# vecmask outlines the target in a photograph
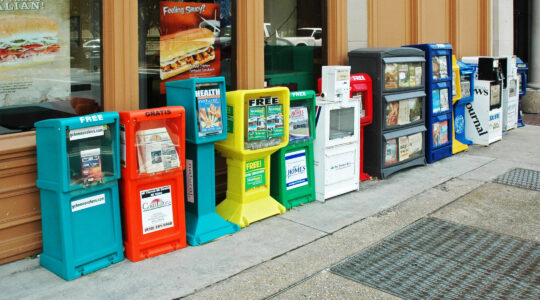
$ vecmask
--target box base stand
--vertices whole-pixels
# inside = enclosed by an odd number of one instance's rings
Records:
[[[194,246],[206,243],[219,238],[223,236],[228,235],[240,230],[240,227],[236,224],[226,221],[216,213],[210,213],[197,216],[189,212],[186,213],[187,236],[187,240],[190,245]]]
[[[267,218],[271,216],[284,213],[286,208],[270,196],[268,196],[245,203],[241,203],[227,198],[221,203],[216,208],[217,213],[227,220],[238,225],[243,228],[254,222]]]

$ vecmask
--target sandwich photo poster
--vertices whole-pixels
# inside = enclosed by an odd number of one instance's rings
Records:
[[[160,1],[160,67],[161,93],[165,94],[165,81],[186,79],[195,77],[199,78],[219,76],[221,72],[219,37],[220,29],[220,4],[214,3]]]
[[[0,0],[0,107],[31,104],[64,100],[69,100],[71,91],[70,86],[70,29],[69,12],[70,2],[66,0],[30,0],[26,1]]]

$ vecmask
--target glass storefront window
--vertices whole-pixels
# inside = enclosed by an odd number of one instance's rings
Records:
[[[232,80],[232,37],[232,0],[203,0],[191,2],[185,1],[169,1],[139,0],[139,23],[138,27],[139,45],[139,107],[144,108],[166,106],[165,82],[197,77],[206,77],[225,76],[227,90],[233,89]]]
[[[35,122],[45,119],[82,115],[100,111],[103,107],[101,77],[102,64],[101,37],[101,0],[43,0],[39,1],[0,1],[0,77],[0,134],[13,133],[32,129]]]
[[[317,80],[320,76],[322,64],[323,25],[322,18],[322,1],[294,0],[264,0],[264,30],[265,44],[264,48],[265,62],[265,86],[287,86],[291,91],[302,90],[315,90]]]

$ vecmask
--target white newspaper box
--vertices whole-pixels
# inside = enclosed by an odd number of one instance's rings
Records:
[[[322,97],[317,97],[316,106],[316,138],[314,142],[314,156],[316,200],[320,201],[324,201],[329,198],[352,191],[358,190],[359,186],[360,152],[360,123],[361,101],[345,101],[339,102],[322,100]]]

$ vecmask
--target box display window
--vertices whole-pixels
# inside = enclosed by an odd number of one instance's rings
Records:
[[[509,97],[516,97],[518,94],[518,84],[517,79],[511,79],[513,80],[509,80]]]
[[[407,161],[417,158],[422,156],[423,142],[423,135],[420,131],[419,133],[417,133],[388,140],[385,145],[385,152],[384,163],[386,166]]]
[[[386,111],[385,109],[386,117],[386,128],[395,127],[410,124],[420,120],[422,117],[422,111],[423,103],[422,98],[415,97],[417,98],[406,99],[398,101],[388,102],[386,105]]]
[[[444,88],[442,89],[436,89],[432,90],[432,113],[436,113],[448,111],[450,107],[450,103],[449,94],[448,88]]]
[[[30,10],[21,5],[19,8],[0,10],[0,24],[15,24],[18,29],[3,37],[0,46],[0,71],[0,134],[14,133],[33,129],[34,123],[45,119],[70,117],[98,112],[103,110],[101,76],[102,76],[101,23],[102,0],[43,0],[23,2],[26,6],[38,4]],[[23,34],[17,31],[28,27],[32,34]],[[13,6],[13,1],[6,1],[5,5]]]
[[[67,153],[70,181],[70,186],[81,185],[86,186],[104,182],[109,176],[112,180],[114,176],[114,163],[113,148],[114,124],[101,125],[76,129],[68,129],[66,133],[66,139]]]
[[[167,119],[153,120],[138,122],[135,126],[135,148],[136,146],[138,174],[150,174],[170,171],[181,167],[178,153],[181,153],[180,144],[180,127],[178,129],[176,119]]]
[[[349,137],[354,135],[354,107],[349,107],[351,108],[334,109],[330,111],[330,132],[329,139],[331,140],[340,138]]]
[[[433,80],[440,79],[445,79],[449,77],[448,68],[449,67],[447,58],[446,54],[441,56],[433,56],[432,61],[432,72]]]
[[[292,142],[303,141],[309,139],[310,135],[311,135],[309,121],[309,110],[307,106],[296,106],[290,107],[289,118],[289,141]]]
[[[500,107],[501,103],[501,85],[499,84],[492,84],[490,88],[490,107],[491,109]]]
[[[233,89],[233,68],[235,64],[232,60],[233,44],[233,0],[166,1],[156,1],[144,0],[138,2],[139,17],[138,28],[139,50],[139,108],[150,108],[166,106],[166,95],[165,82],[193,78],[203,78],[219,76],[225,77],[227,91]]]
[[[291,91],[308,90],[316,90],[316,81],[321,75],[321,70],[323,62],[323,27],[327,23],[323,21],[322,12],[323,1],[293,0],[264,0],[264,23],[260,34],[264,34],[264,61],[265,87],[280,86],[287,86]]]
[[[422,81],[423,69],[421,63],[387,63],[384,65],[385,85],[385,89],[412,88],[422,86],[423,82]]]
[[[467,98],[471,96],[471,75],[469,74],[465,75],[462,75],[461,80],[461,88],[462,98]]]
[[[448,134],[449,133],[448,126],[448,120],[444,120],[446,121],[432,123],[434,124],[432,125],[433,139],[433,146],[435,147],[448,143],[449,139]]]
[[[353,91],[351,94],[351,98],[355,101],[361,101],[362,105],[361,113],[360,118],[362,118],[366,116],[366,112],[365,108],[367,107],[367,102],[366,104],[367,99],[365,95],[365,91]]]

